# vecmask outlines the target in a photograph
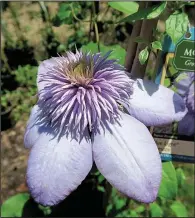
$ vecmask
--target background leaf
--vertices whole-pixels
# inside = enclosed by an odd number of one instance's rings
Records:
[[[153,19],[157,17],[165,10],[166,6],[167,3],[165,2],[161,3],[160,5],[156,5],[152,7],[142,9],[138,10],[139,11],[133,14],[128,16],[120,21],[121,22],[131,22],[139,20],[148,19]]]
[[[74,9],[74,12],[77,16],[79,12],[80,12],[81,8],[78,2],[74,2],[70,3],[68,2],[64,2],[66,3],[61,3],[59,7],[58,11],[56,15],[52,20],[54,26],[58,27],[63,24],[70,24],[74,22],[74,19],[72,14],[71,7]]]
[[[183,169],[179,168],[176,170],[176,173],[178,182],[178,186],[181,187],[185,184],[186,177],[185,176]]]
[[[155,202],[151,204],[150,205],[150,212],[152,217],[162,217],[163,215],[163,211],[159,205]]]
[[[139,4],[135,2],[108,2],[108,6],[109,5],[113,8],[124,13],[129,14],[129,15],[137,12],[139,7]]]
[[[162,45],[160,41],[155,41],[153,42],[152,43],[152,48],[155,49],[162,50]]]
[[[174,167],[172,163],[173,162],[166,162],[162,163],[163,167],[162,172],[162,179],[158,194],[159,197],[162,197],[168,199],[174,200],[176,198],[178,187],[176,172]]]
[[[174,14],[170,15],[168,19],[166,21],[166,32],[171,38],[174,44],[175,42],[175,45],[187,31],[188,26],[189,22],[187,14],[183,13],[181,13],[175,12]]]
[[[139,56],[139,60],[142,66],[147,60],[149,55],[148,48],[147,46],[146,48],[141,51],[140,50]]]
[[[119,45],[106,46],[100,43],[100,51],[101,51],[103,55],[107,53],[107,52],[112,50],[112,52],[109,57],[109,59],[117,59],[119,64],[124,65],[126,52],[125,49],[124,49]],[[98,53],[98,48],[97,43],[96,43],[91,42],[86,45],[82,46],[82,50],[85,52],[87,52],[91,51],[93,53]]]
[[[25,203],[29,200],[30,196],[28,193],[21,193],[23,194],[18,194],[14,196],[11,197],[4,202],[1,207],[1,216],[4,217],[21,217],[23,212],[23,210]]]
[[[171,209],[177,217],[188,217],[188,214],[185,206],[180,202],[177,201],[173,203],[170,207]]]
[[[49,215],[51,212],[51,208],[49,207],[45,207],[38,204],[32,199],[28,193],[19,193],[21,194],[17,194],[11,197],[4,202],[1,207],[1,217],[41,217]]]
[[[167,87],[169,87],[171,84],[171,82],[169,78],[165,78],[164,82],[164,86]]]

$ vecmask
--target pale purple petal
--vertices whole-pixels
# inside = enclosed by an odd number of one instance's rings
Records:
[[[35,143],[38,138],[39,138],[40,134],[38,131],[39,127],[39,126],[36,125],[37,120],[39,112],[39,108],[36,104],[32,109],[31,112],[30,117],[28,121],[24,136],[24,142],[25,148],[31,148]]]
[[[194,115],[195,111],[195,107],[194,98],[195,97],[194,95],[194,91],[195,87],[194,86],[195,84],[193,83],[192,82],[191,86],[190,86],[186,96],[186,104],[189,112],[193,113]]]
[[[53,68],[58,66],[58,61],[57,63],[56,58],[51,58],[47,60],[45,60],[39,65],[37,77],[37,83],[38,91],[43,90],[41,89],[45,89],[44,88],[47,83],[44,80],[40,79],[44,76],[42,75],[47,75],[47,72],[52,70]],[[62,57],[58,57],[57,60],[63,60]]]
[[[92,151],[91,142],[89,139],[83,138],[80,143],[77,141],[65,135],[60,138],[54,136],[51,128],[49,132],[42,132],[39,138],[34,145],[31,150],[28,162],[27,175],[27,183],[31,194],[35,200],[37,202],[45,206],[50,206],[58,204],[61,200],[65,199],[68,195],[78,187],[85,178],[90,170],[92,166]],[[84,135],[89,138],[88,134]]]
[[[147,126],[159,126],[168,124],[174,121],[180,121],[184,117],[187,112],[187,107],[186,109],[185,103],[181,96],[175,93],[171,90],[161,85],[158,85],[150,81],[146,81],[139,79],[134,83],[134,91],[129,102],[130,107],[126,107],[130,115],[131,115],[143,123]]]
[[[178,123],[178,133],[182,135],[193,136],[195,133],[195,115],[191,113],[187,113],[183,119]]]
[[[194,82],[195,78],[195,73],[193,72],[181,72],[178,77],[174,80],[174,85],[176,88],[177,93],[181,95],[181,96],[185,96],[185,95],[189,88],[192,83]]]
[[[161,179],[161,159],[156,145],[149,131],[144,125],[134,118],[128,115],[123,113],[120,127],[118,124],[108,124],[110,131],[108,129],[101,129],[99,134],[94,135],[93,150],[93,154],[96,165],[100,171],[111,184],[121,192],[129,197],[141,202],[148,203],[155,201],[160,183]]]

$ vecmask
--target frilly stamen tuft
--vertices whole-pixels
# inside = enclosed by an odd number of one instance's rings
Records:
[[[87,127],[94,135],[97,132],[100,125],[106,125],[106,122],[114,122],[120,119],[119,111],[121,110],[119,103],[127,102],[132,92],[133,81],[128,77],[124,68],[120,65],[116,63],[116,60],[108,60],[109,53],[102,57],[99,53],[93,55],[89,53],[87,54],[77,51],[75,55],[71,52],[67,52],[65,56],[62,56],[51,59],[56,63],[49,67],[47,72],[40,73],[38,80],[38,86],[43,87],[39,89],[39,97],[38,104],[42,110],[40,116],[43,122],[49,122],[52,127],[57,129],[55,130],[62,134],[73,132],[76,134],[82,134]]]

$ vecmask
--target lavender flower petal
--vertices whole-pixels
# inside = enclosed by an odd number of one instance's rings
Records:
[[[39,112],[39,109],[37,105],[36,105],[32,108],[31,112],[30,117],[28,121],[24,136],[24,142],[25,148],[31,148],[35,143],[39,137],[40,135],[39,130],[38,132],[39,126],[37,125],[36,124]]]
[[[94,136],[93,147],[93,154],[96,165],[100,171],[111,184],[121,192],[129,197],[141,202],[148,203],[155,201],[160,183],[161,179],[161,161],[157,147],[151,135],[146,127],[133,117],[123,113],[121,116],[121,125],[115,124],[108,124],[109,128],[101,129],[100,133]]]
[[[43,90],[46,84],[47,83],[43,80],[42,79],[45,74],[46,75],[48,71],[51,71],[51,69],[55,69],[58,65],[58,64],[55,58],[49,58],[51,59],[45,60],[39,65],[37,77],[37,83],[38,91]],[[61,58],[63,57],[58,57],[59,60],[63,59]]]
[[[185,116],[178,124],[178,133],[182,135],[193,136],[195,133],[195,115],[192,113],[188,112]]]
[[[28,162],[27,175],[27,183],[31,194],[35,201],[45,206],[49,206],[57,204],[62,200],[66,198],[72,191],[76,189],[85,178],[90,170],[92,166],[92,151],[91,142],[89,139],[89,135],[85,132],[85,137],[79,142],[65,135],[60,138],[54,137],[53,130],[47,128],[47,132],[42,132],[41,135],[32,148],[29,158]]]
[[[195,78],[195,73],[193,72],[181,72],[177,78],[175,79],[174,84],[174,85],[176,88],[177,93],[181,95],[181,96],[185,96],[191,84],[194,82]]]
[[[186,106],[184,101],[181,96],[180,96],[164,86],[155,84],[150,81],[145,81],[138,79],[133,87],[134,91],[129,102],[129,107],[126,107],[130,115],[134,117],[143,123],[147,126],[159,126],[168,124],[174,121],[180,121],[184,117],[187,112]]]
[[[189,88],[189,89],[186,95],[186,104],[189,112],[194,113],[195,111],[194,96],[195,98],[194,94],[195,90],[194,91],[195,86],[194,88],[195,83],[193,82]]]

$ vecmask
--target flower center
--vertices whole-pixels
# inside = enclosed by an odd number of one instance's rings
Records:
[[[38,103],[42,109],[42,113],[41,117],[54,128],[55,128],[57,133],[66,134],[64,133],[77,134],[82,135],[86,128],[88,128],[90,132],[94,134],[98,131],[100,126],[106,127],[108,122],[114,123],[120,119],[120,112],[119,102],[121,105],[124,101],[127,105],[132,91],[132,86],[133,82],[127,76],[123,67],[115,63],[117,60],[108,60],[106,54],[103,58],[100,54],[90,55],[92,54],[84,54],[80,51],[75,54],[69,52],[66,57],[61,57],[56,60],[57,64],[50,68],[47,72],[39,76],[42,89],[39,92],[39,99]]]
[[[91,60],[89,65],[86,60],[81,59],[79,62],[71,65],[70,68],[69,73],[68,71],[67,75],[72,83],[76,85],[79,85],[84,86],[89,84],[93,77],[93,64]]]

